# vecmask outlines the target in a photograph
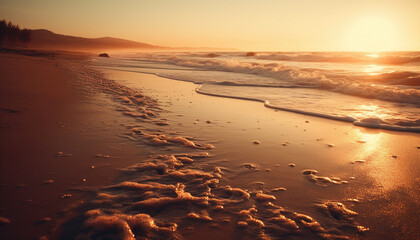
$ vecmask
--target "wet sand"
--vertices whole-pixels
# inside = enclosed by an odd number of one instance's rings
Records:
[[[350,124],[264,108],[261,103],[201,95],[195,92],[196,85],[145,74],[105,70],[105,77],[79,64],[83,59],[36,58],[2,54],[2,79],[18,79],[12,83],[2,81],[2,92],[15,94],[2,95],[1,149],[1,215],[12,222],[0,225],[1,235],[14,239],[31,239],[46,235],[53,239],[99,239],[113,236],[120,240],[147,237],[154,239],[262,239],[266,238],[315,239],[410,239],[418,238],[420,152],[418,148],[420,136],[415,134],[360,128]],[[26,71],[9,71],[22,65],[23,60]],[[76,205],[72,211],[60,211]],[[34,82],[28,85],[28,74]]]
[[[415,225],[418,221],[419,191],[419,166],[420,152],[417,147],[420,138],[418,134],[396,132],[356,127],[350,124],[264,108],[258,103],[247,101],[214,97],[197,94],[194,90],[197,86],[191,83],[169,80],[152,75],[114,71],[106,71],[108,78],[116,80],[132,88],[136,88],[148,95],[158,99],[161,107],[169,111],[161,115],[171,124],[165,127],[165,132],[172,132],[213,144],[216,148],[210,151],[211,156],[202,167],[216,166],[226,169],[220,182],[251,192],[260,191],[271,194],[277,199],[272,202],[288,210],[306,214],[316,219],[327,228],[333,226],[352,238],[385,239],[389,237],[404,239],[410,239],[419,235]],[[355,222],[370,231],[352,231],[350,226],[335,226],[338,220],[325,214],[317,205],[328,202],[341,202],[356,212]],[[198,233],[193,231],[186,234],[192,239],[196,238]],[[302,234],[299,238],[316,238],[320,236]],[[217,231],[207,229],[209,236],[217,236]],[[304,173],[308,169],[317,170]],[[200,232],[205,230],[200,226]]]
[[[27,56],[20,54],[0,54],[0,150],[0,216],[11,222],[0,225],[0,235],[2,239],[37,239],[43,236],[49,236],[63,218],[65,211],[86,201],[91,195],[82,188],[111,184],[120,167],[135,163],[136,156],[147,154],[145,150],[125,141],[117,135],[126,129],[120,124],[126,117],[115,111],[116,107],[114,102],[85,78],[73,72],[69,66],[77,66],[87,59],[88,55],[49,52],[45,54],[39,52],[33,56]],[[103,154],[99,158],[96,154]]]

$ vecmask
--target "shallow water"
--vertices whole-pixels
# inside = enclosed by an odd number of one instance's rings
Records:
[[[172,79],[193,82],[200,85],[200,93],[211,94],[215,96],[243,98],[266,102],[269,107],[338,120],[353,122],[359,126],[387,129],[391,130],[420,132],[420,124],[420,54],[415,52],[383,53],[378,54],[360,53],[257,53],[253,56],[245,56],[245,53],[219,53],[212,55],[205,53],[166,53],[121,55],[120,58],[99,60],[97,64],[104,67],[126,71],[149,73]]]

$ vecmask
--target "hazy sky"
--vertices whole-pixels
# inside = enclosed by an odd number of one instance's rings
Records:
[[[45,28],[61,34],[89,37],[112,36],[156,45],[176,47],[231,47],[243,50],[300,51],[365,51],[420,50],[420,0],[245,0],[212,0],[208,1],[196,0],[123,0],[117,1],[103,0],[0,0],[0,17],[27,28]]]

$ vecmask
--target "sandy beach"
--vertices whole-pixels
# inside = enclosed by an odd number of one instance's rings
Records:
[[[420,1],[405,0],[321,1],[317,0],[297,1],[103,1],[1,0],[0,8],[0,240],[280,240],[407,240],[420,239],[420,39]]]
[[[92,87],[86,86],[90,84],[63,64],[75,61],[80,65],[89,55],[51,52],[36,52],[30,56],[19,54],[1,54],[0,86],[1,95],[1,154],[1,216],[8,219],[1,227],[1,236],[5,239],[36,239],[45,235],[50,235],[62,218],[64,212],[87,199],[88,195],[82,191],[73,191],[82,187],[99,186],[112,183],[117,173],[116,168],[132,164],[137,154],[145,154],[144,150],[131,144],[127,144],[117,135],[126,129],[120,125],[122,117],[115,109],[111,100]]]
[[[166,129],[184,136],[191,136],[195,139],[213,144],[215,148],[205,165],[214,166],[226,169],[220,182],[256,194],[260,191],[273,195],[276,199],[275,203],[289,211],[294,211],[307,214],[326,226],[331,225],[346,232],[350,238],[387,239],[392,232],[392,238],[409,239],[417,235],[414,225],[418,218],[408,213],[417,212],[419,179],[417,175],[420,166],[417,161],[420,155],[418,147],[419,137],[417,133],[404,133],[357,127],[352,124],[275,110],[262,107],[262,103],[202,95],[195,92],[196,84],[170,80],[148,74],[107,71],[106,76],[130,87],[139,89],[146,94],[158,99],[163,108],[169,111],[165,118],[173,121]],[[334,214],[333,209],[326,215],[318,206],[330,202],[343,203],[358,214],[354,221],[350,224]],[[306,176],[301,173],[308,169],[318,170],[317,174]],[[351,224],[371,229],[367,232],[352,229]],[[209,239],[216,237],[209,229]],[[302,238],[311,238],[311,234],[307,235],[303,234]],[[192,230],[192,239],[197,238]],[[287,235],[286,230],[279,235]]]
[[[418,134],[363,128],[347,123],[265,108],[258,102],[209,96],[196,93],[196,84],[167,79],[155,75],[114,70],[96,66],[98,61],[107,61],[90,55],[51,52],[31,56],[4,52],[0,56],[0,90],[1,188],[0,235],[6,239],[36,239],[44,236],[50,239],[104,239],[109,236],[118,239],[264,239],[346,239],[415,239],[419,237],[417,228],[419,199],[420,138]]]

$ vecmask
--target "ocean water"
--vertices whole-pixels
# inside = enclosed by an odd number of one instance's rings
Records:
[[[96,60],[99,66],[116,70],[148,73],[175,80],[192,82],[196,84],[198,93],[221,97],[237,98],[263,102],[261,106],[342,121],[347,121],[359,126],[378,128],[400,131],[420,132],[420,52],[358,53],[323,53],[261,52],[251,53],[239,52],[193,53],[185,52],[183,53],[138,53],[122,55],[115,58]]]

